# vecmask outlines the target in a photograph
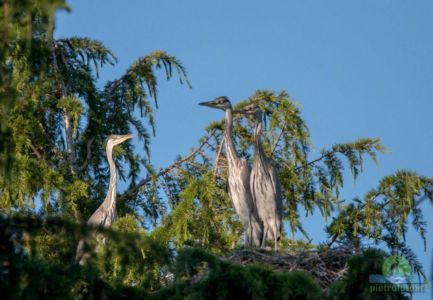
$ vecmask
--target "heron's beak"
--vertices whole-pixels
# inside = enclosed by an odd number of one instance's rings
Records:
[[[214,100],[210,101],[203,102],[197,103],[202,106],[205,106],[213,108],[218,108],[218,103]]]
[[[123,142],[134,137],[134,134],[126,134],[128,135],[123,135],[119,140],[120,143],[124,143]]]

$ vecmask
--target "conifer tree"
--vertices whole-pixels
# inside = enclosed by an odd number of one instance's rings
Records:
[[[112,133],[126,133],[135,130],[144,147],[142,151],[133,151],[130,143],[122,148],[116,159],[123,162],[119,171],[121,178],[130,178],[130,184],[135,185],[140,168],[151,168],[149,153],[150,135],[155,132],[152,102],[157,103],[157,69],[163,69],[166,78],[171,79],[176,73],[182,83],[189,84],[184,67],[177,58],[159,50],[139,58],[121,77],[106,83],[103,89],[97,89],[96,84],[100,69],[105,64],[115,64],[117,60],[113,53],[99,41],[78,37],[53,39],[53,20],[55,10],[64,6],[64,2],[29,1],[27,18],[29,30],[23,38],[19,30],[7,49],[3,51],[10,89],[17,95],[9,104],[1,121],[5,132],[10,132],[10,153],[14,153],[14,165],[9,174],[0,179],[0,208],[5,211],[16,209],[33,209],[36,199],[42,199],[42,214],[60,214],[78,221],[87,219],[104,196],[108,179],[104,145],[104,138]],[[20,6],[4,3],[2,12],[16,15],[24,14]],[[136,207],[132,205],[124,209],[135,211]],[[136,116],[137,109],[140,113],[140,120]],[[29,51],[29,55],[23,55],[23,51]],[[31,49],[24,50],[25,45]]]

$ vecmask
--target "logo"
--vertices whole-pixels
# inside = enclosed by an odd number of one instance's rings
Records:
[[[372,274],[369,276],[370,290],[376,292],[394,291],[409,292],[424,292],[426,285],[423,283],[419,282],[413,274],[409,261],[405,257],[398,255],[392,255],[384,260],[382,267],[382,274]]]
[[[399,284],[408,282],[408,278],[411,274],[411,269],[410,265],[408,261],[405,257],[397,255],[392,255],[385,260],[382,267],[382,273],[386,278],[389,283]]]

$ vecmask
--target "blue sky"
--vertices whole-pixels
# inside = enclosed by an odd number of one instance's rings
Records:
[[[351,141],[361,137],[380,137],[390,153],[379,157],[379,167],[368,161],[365,171],[354,184],[348,175],[343,196],[349,198],[360,196],[377,185],[379,179],[399,169],[409,169],[428,176],[433,176],[433,127],[431,114],[433,110],[433,1],[368,0],[356,1],[219,1],[108,1],[69,1],[73,12],[58,14],[56,33],[58,37],[85,36],[102,41],[117,55],[119,62],[116,66],[103,68],[101,82],[119,77],[135,59],[157,49],[162,49],[178,57],[185,64],[193,89],[178,85],[177,79],[165,83],[162,75],[159,87],[159,109],[156,113],[157,123],[157,135],[152,141],[152,158],[157,166],[167,166],[179,154],[187,154],[196,144],[207,122],[223,117],[221,113],[196,106],[197,102],[227,94],[234,103],[249,96],[257,89],[285,90],[302,105],[304,118],[310,129],[314,145],[313,156],[323,147],[329,147],[334,143]],[[429,222],[428,252],[423,252],[421,240],[411,232],[408,238],[428,272],[432,268],[433,238],[432,222],[428,217],[433,215],[433,205],[426,203],[421,206]],[[307,218],[305,224],[315,242],[323,240],[323,220],[318,214]],[[431,294],[417,294],[413,299],[429,299]]]

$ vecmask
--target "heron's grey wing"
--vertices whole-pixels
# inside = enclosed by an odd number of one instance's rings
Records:
[[[76,261],[80,261],[83,255],[84,247],[84,243],[85,243],[84,239],[80,239],[76,250]]]
[[[275,200],[277,205],[278,213],[281,220],[283,213],[283,199],[281,187],[279,177],[276,171],[275,167],[270,164],[269,167],[269,173],[272,181],[275,194]]]
[[[90,254],[85,252],[86,249],[84,248],[88,247],[88,243],[87,238],[81,238],[79,242],[76,251],[76,255],[75,259],[80,265],[84,265]]]
[[[247,162],[245,158],[241,158],[238,163],[239,173],[240,177],[245,188],[247,194],[248,204],[252,207],[253,207],[253,203],[251,195],[250,186],[250,181],[251,169]]]
[[[87,222],[87,224],[92,225],[99,226],[104,225],[107,217],[107,212],[102,203],[98,208],[92,215]]]
[[[251,215],[252,239],[253,244],[257,247],[259,247],[262,239],[263,231],[263,225],[258,213],[253,196],[250,185],[251,169],[247,162],[245,158],[243,158],[241,164],[241,170],[240,174],[244,185],[246,190],[247,195],[248,207],[249,205]]]

